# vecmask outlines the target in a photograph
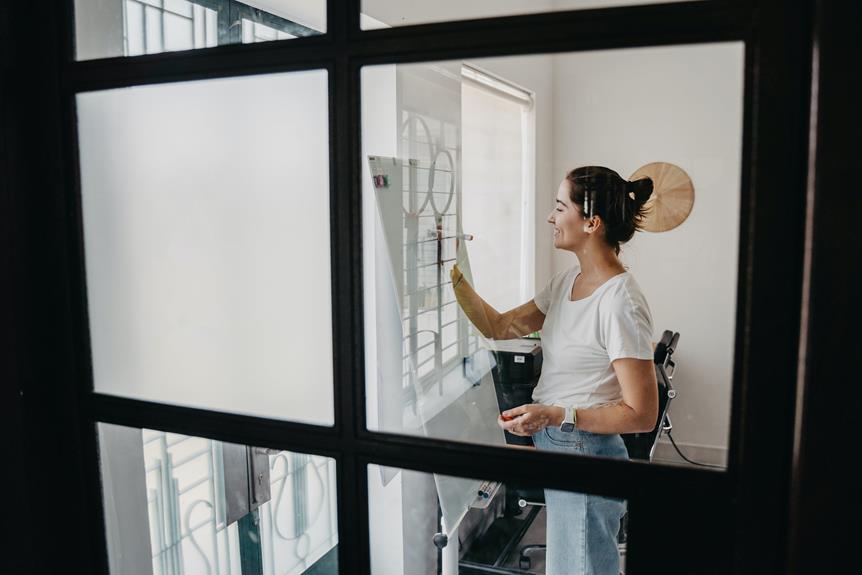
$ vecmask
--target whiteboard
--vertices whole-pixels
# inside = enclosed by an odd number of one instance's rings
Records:
[[[397,312],[383,326],[378,316],[378,334],[387,347],[378,344],[379,367],[378,384],[388,398],[379,405],[381,421],[391,422],[381,430],[418,434],[437,439],[506,446],[504,434],[497,424],[499,409],[491,370],[495,364],[489,343],[470,323],[457,304],[448,273],[456,263],[468,281],[472,281],[468,255],[461,224],[460,203],[451,162],[431,163],[410,159],[368,156],[377,208],[376,223],[386,246],[386,257],[377,264],[387,266],[389,274],[376,274],[377,278],[388,277],[390,285],[376,286],[378,293],[388,293]],[[475,500],[482,481],[434,474],[446,533],[454,530]],[[402,369],[391,368],[397,353]]]

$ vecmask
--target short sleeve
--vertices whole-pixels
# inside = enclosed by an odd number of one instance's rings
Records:
[[[645,298],[640,290],[630,284],[624,283],[611,293],[606,306],[602,310],[602,330],[608,355],[611,362],[621,358],[653,359],[652,341],[653,331],[653,323],[651,313]]]
[[[553,300],[555,291],[570,271],[569,269],[556,274],[548,281],[544,287],[533,299],[537,307],[546,316]]]

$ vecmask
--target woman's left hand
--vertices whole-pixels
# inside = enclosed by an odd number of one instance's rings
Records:
[[[503,412],[497,421],[499,426],[505,430],[519,436],[530,436],[546,427],[559,425],[563,415],[563,409],[559,407],[536,404],[526,404]]]

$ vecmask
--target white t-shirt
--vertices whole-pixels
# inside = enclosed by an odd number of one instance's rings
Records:
[[[646,300],[634,277],[628,272],[616,275],[597,288],[590,296],[576,301],[570,299],[574,281],[580,270],[577,264],[573,268],[557,274],[534,299],[537,306],[546,316],[541,332],[543,363],[539,381],[533,392],[533,402],[548,405],[560,405],[584,408],[616,402],[622,399],[621,388],[611,363],[618,358],[653,359],[652,339],[653,331],[652,317]]]

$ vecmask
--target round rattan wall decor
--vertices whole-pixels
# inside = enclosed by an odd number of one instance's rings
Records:
[[[630,182],[648,176],[653,180],[653,193],[645,205],[647,212],[644,221],[643,229],[652,232],[662,232],[670,230],[680,225],[688,216],[692,209],[694,201],[694,188],[691,180],[685,171],[673,164],[662,162],[655,162],[643,166],[637,170],[629,177]]]

